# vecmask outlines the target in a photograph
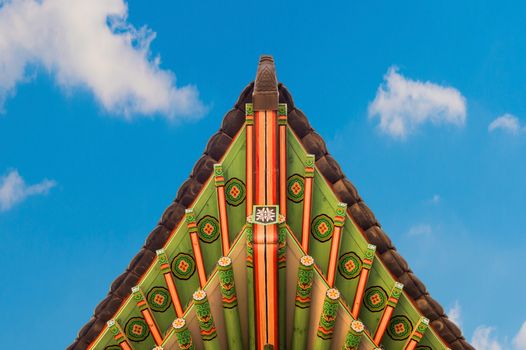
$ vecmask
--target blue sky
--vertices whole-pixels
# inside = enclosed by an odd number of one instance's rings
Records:
[[[526,349],[526,307],[520,300],[524,289],[526,204],[526,28],[523,5],[508,1],[387,2],[359,3],[253,2],[159,2],[112,0],[106,1],[18,0],[0,2],[0,174],[0,284],[0,298],[4,301],[2,327],[4,347],[37,342],[41,350],[66,347],[140,247],[204,149],[208,137],[218,130],[222,117],[254,75],[260,53],[274,54],[280,80],[290,88],[297,105],[305,112],[396,245],[431,293],[455,317],[467,338],[479,349]]]

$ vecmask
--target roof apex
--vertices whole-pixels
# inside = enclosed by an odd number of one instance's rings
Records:
[[[253,96],[253,102],[254,110],[277,110],[279,100],[278,85],[274,60],[272,56],[268,55],[262,55],[260,58],[255,80]]]

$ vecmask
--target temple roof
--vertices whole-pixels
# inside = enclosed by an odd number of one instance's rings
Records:
[[[253,103],[255,110],[264,110],[277,103],[286,104],[288,112],[288,125],[307,152],[315,156],[315,166],[327,182],[339,201],[347,204],[347,213],[369,243],[376,245],[376,255],[383,263],[395,280],[404,285],[404,292],[421,315],[430,320],[429,325],[450,349],[474,349],[466,341],[458,327],[447,317],[442,306],[430,296],[424,284],[414,274],[403,257],[398,252],[372,212],[359,195],[357,190],[345,175],[337,162],[329,153],[322,137],[313,129],[304,113],[296,107],[289,91],[283,84],[277,82],[273,61],[269,55],[261,59],[255,82],[250,83],[241,93],[233,108],[225,114],[218,132],[211,137],[202,156],[196,163],[188,179],[181,185],[173,202],[167,207],[156,226],[148,236],[143,247],[132,260],[125,272],[115,279],[106,298],[96,307],[93,316],[79,332],[78,336],[68,349],[73,350],[86,349],[99,335],[125,302],[141,279],[155,261],[157,250],[163,248],[173,232],[185,218],[185,210],[191,207],[214,173],[214,164],[219,163],[245,124],[246,104]]]

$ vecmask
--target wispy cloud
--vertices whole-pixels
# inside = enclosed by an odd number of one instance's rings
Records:
[[[44,195],[48,193],[50,189],[56,186],[56,181],[46,179],[37,184],[31,185],[26,184],[23,178],[19,174],[17,170],[12,170],[0,178],[0,211],[6,211],[25,200],[26,198],[37,195]]]
[[[491,327],[484,326],[480,326],[475,329],[473,334],[471,344],[478,350],[502,350],[503,348],[497,339],[494,335],[495,328]]]
[[[513,344],[516,350],[526,350],[526,320],[522,325],[518,333],[514,339],[513,340]]]
[[[441,196],[438,194],[434,194],[431,198],[427,200],[427,203],[430,204],[436,205],[440,203],[441,201]]]
[[[29,80],[28,68],[42,67],[52,75],[60,86],[67,89],[76,88],[88,88],[106,111],[124,116],[161,114],[170,119],[200,115],[205,111],[194,86],[177,87],[175,73],[160,68],[160,57],[151,57],[150,44],[156,34],[145,27],[137,29],[127,21],[127,5],[125,0],[0,0],[0,110],[3,106],[7,97],[14,94],[17,84]]]
[[[411,227],[408,232],[408,236],[424,236],[432,234],[432,227],[428,224],[418,224]]]
[[[501,130],[508,133],[517,135],[516,134],[526,131],[526,126],[522,126],[518,118],[511,114],[507,113],[498,117],[491,122],[488,127],[488,132],[493,132],[497,130]]]
[[[422,124],[429,123],[437,125],[442,124],[451,124],[457,126],[464,126],[466,118],[466,100],[458,90],[452,87],[446,87],[434,83],[412,80],[401,75],[396,67],[391,67],[384,77],[384,83],[378,88],[375,98],[369,106],[369,118],[379,118],[380,122],[379,127],[381,131],[397,139],[403,139],[417,130]]]
[[[447,311],[448,318],[460,328],[462,327],[462,310],[460,305],[458,301],[455,301],[454,305]]]
[[[526,320],[522,325],[518,332],[512,340],[510,345],[509,338],[499,339],[496,334],[496,327],[480,326],[476,328],[473,334],[471,342],[474,347],[478,350],[501,350],[505,349],[522,350],[526,350]]]

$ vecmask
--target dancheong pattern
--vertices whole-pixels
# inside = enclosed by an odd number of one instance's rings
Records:
[[[362,266],[362,261],[355,252],[349,252],[342,255],[339,260],[338,269],[340,274],[346,279],[353,279],[357,277],[360,273]]]
[[[200,219],[198,223],[198,233],[200,240],[207,243],[211,243],[217,240],[220,234],[220,227],[219,222],[216,218],[207,215]]]
[[[147,324],[143,318],[139,317],[130,318],[125,327],[125,332],[128,339],[135,342],[139,342],[143,341],[148,337],[149,333],[149,329]]]
[[[218,264],[218,270],[223,306],[223,307],[231,309],[234,308],[238,305],[236,292],[235,287],[234,273],[232,269],[232,260],[228,257],[220,257]]]
[[[339,308],[338,302],[340,295],[339,291],[331,288],[327,290],[325,299],[322,308],[322,312],[319,323],[317,331],[317,336],[325,340],[332,339],[334,331],[334,327],[336,322],[337,313]]]
[[[163,287],[155,287],[150,290],[147,297],[148,303],[150,307],[153,311],[162,312],[166,311],[169,307],[171,303],[171,299],[169,293],[167,289]]]
[[[270,224],[274,224],[278,222],[278,213],[277,206],[273,205],[258,205],[254,207],[254,217],[253,219],[255,223],[266,225]]]
[[[365,306],[369,311],[373,312],[377,312],[382,311],[385,307],[387,303],[388,296],[386,291],[382,287],[378,286],[372,286],[367,289],[364,294],[364,299],[363,301]]]
[[[244,183],[240,179],[236,178],[230,178],[225,185],[225,195],[227,203],[232,206],[239,206],[245,200],[246,194],[246,188]]]
[[[251,224],[247,224],[247,227],[245,228],[246,236],[247,251],[246,264],[247,267],[252,268],[253,266],[253,230]]]
[[[304,309],[310,307],[311,301],[311,294],[314,274],[313,269],[314,259],[310,256],[303,256],[300,261],[301,262],[298,269],[298,279],[296,289],[295,305],[300,308]]]
[[[104,350],[121,350],[121,347],[117,345],[112,345],[105,347]]]
[[[325,214],[321,214],[316,217],[312,220],[311,227],[311,232],[314,238],[321,242],[326,242],[332,237],[334,229],[334,223],[332,219]]]
[[[196,312],[196,316],[199,323],[201,337],[203,341],[210,341],[215,338],[216,338],[217,334],[216,329],[208,300],[206,294],[206,292],[202,290],[198,290],[193,294],[194,304]]]
[[[411,321],[407,317],[402,315],[398,315],[393,317],[390,321],[387,330],[388,335],[394,340],[405,340],[411,335],[413,328]]]
[[[414,349],[417,350],[432,350],[432,348],[428,346],[418,346]]]
[[[191,334],[186,325],[186,320],[182,318],[178,318],[173,321],[172,325],[175,331],[176,336],[178,344],[180,349],[187,350],[195,350],[192,339]]]
[[[179,253],[173,260],[171,265],[172,271],[175,276],[180,279],[185,280],[189,279],[194,273],[196,268],[195,260],[191,255],[183,253]]]
[[[304,197],[304,177],[298,174],[294,174],[288,178],[287,187],[287,195],[288,199],[296,203],[303,201]]]

